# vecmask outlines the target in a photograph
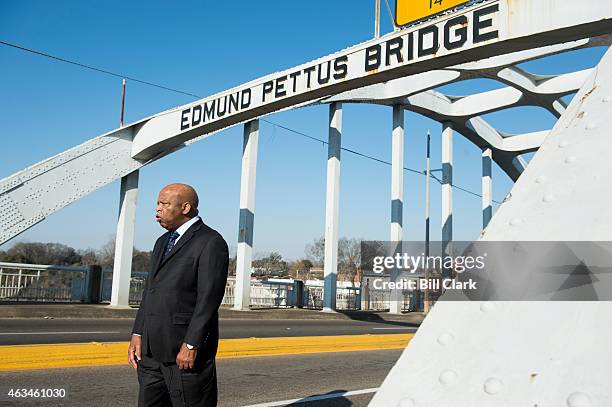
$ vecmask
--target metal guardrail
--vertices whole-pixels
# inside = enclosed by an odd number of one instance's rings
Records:
[[[251,282],[250,289],[251,293],[250,305],[256,307],[270,307],[277,308],[294,306],[295,302],[293,290],[295,286],[291,283],[275,282]]]
[[[295,291],[295,285],[289,282],[267,281],[251,282],[251,298],[250,305],[254,307],[270,307],[277,308],[297,306],[298,295]],[[337,287],[337,309],[350,310],[360,309],[360,289],[357,287]],[[301,307],[315,309],[323,309],[323,286],[304,285]],[[231,277],[227,283],[223,300],[221,305],[230,306],[234,306],[234,298],[235,282]]]
[[[86,281],[90,269],[85,267],[71,267],[44,265],[13,263],[0,262],[0,301],[6,302],[23,301],[58,302],[81,302],[86,300]]]
[[[390,309],[390,297],[391,291],[387,289],[388,290],[369,289],[366,294],[367,298],[364,298],[364,305],[361,307],[365,310],[385,311]],[[402,293],[402,311],[418,311],[423,309],[423,292],[404,290]]]
[[[361,309],[361,289],[358,287],[337,287],[336,292],[336,309],[341,310],[357,310]],[[318,286],[304,285],[303,307],[314,309],[323,309],[323,286]]]
[[[129,301],[130,305],[137,305],[140,303],[148,272],[132,271],[130,280]],[[110,303],[112,291],[112,281],[113,269],[103,269],[102,274],[100,288],[100,302],[105,303]]]
[[[71,267],[10,263],[0,262],[0,301],[75,302],[84,302],[88,299],[86,290],[91,278],[91,267]],[[278,281],[253,281],[251,285],[251,307],[278,308],[299,306],[312,309],[323,309],[323,287],[319,285],[303,285],[302,304],[297,304],[299,296],[293,283]],[[362,298],[361,287],[337,287],[336,308],[340,310],[389,310],[390,291],[369,289],[365,293],[366,297]],[[129,301],[131,305],[139,305],[148,273],[134,271],[131,276]],[[105,269],[101,272],[98,298],[100,302],[110,302],[112,287],[112,269]],[[404,291],[402,311],[412,311],[422,309],[422,295]],[[230,277],[227,283],[222,305],[233,306],[234,302],[235,280]]]

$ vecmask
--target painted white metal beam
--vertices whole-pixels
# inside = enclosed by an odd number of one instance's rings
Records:
[[[234,294],[234,309],[241,310],[249,310],[250,302],[250,288],[255,210],[256,167],[257,165],[259,130],[259,119],[246,123],[244,127],[242,162],[241,178],[240,199],[239,230],[237,251],[236,270],[236,284]]]
[[[612,405],[612,366],[609,362],[611,357],[612,327],[605,319],[612,313],[612,303],[603,301],[476,302],[472,301],[445,302],[440,300],[434,307],[370,403],[372,407],[452,405],[456,407],[491,406],[560,406],[574,407]],[[612,143],[607,126],[612,102],[612,50],[609,50],[591,77],[587,80],[512,189],[510,198],[498,209],[482,236],[485,241],[597,241],[608,242],[612,240],[612,213],[609,209],[612,193],[612,188],[602,188],[612,176],[612,161],[605,152],[611,151]],[[588,265],[590,260],[587,254],[582,260]]]
[[[403,228],[403,207],[404,195],[403,184],[404,162],[404,109],[399,105],[394,105],[392,112],[392,141],[391,180],[391,210],[390,241],[401,247]],[[390,313],[398,314],[402,312],[403,299],[400,290],[391,290],[390,305]],[[391,281],[396,282],[400,274],[394,271],[391,276]]]
[[[119,212],[115,247],[111,299],[110,306],[118,308],[129,308],[129,296],[132,267],[135,227],[138,191],[139,171],[137,170],[121,178]]]
[[[537,150],[548,132],[539,132],[520,135],[503,135],[478,116],[518,106],[540,106],[558,117],[565,111],[565,104],[560,98],[576,91],[592,70],[586,70],[558,75],[544,76],[531,74],[513,65],[515,64],[566,51],[595,46],[610,44],[609,35],[596,38],[579,40],[502,55],[469,63],[454,66],[441,70],[415,75],[340,93],[322,100],[321,102],[340,101],[354,103],[370,103],[388,105],[403,103],[406,109],[419,113],[439,122],[451,121],[457,131],[481,148],[492,148],[495,153],[494,158],[498,164],[513,180],[517,179],[523,169],[522,165],[517,166],[515,158],[520,154]],[[509,86],[505,88],[462,97],[449,96],[429,89],[448,83],[473,78],[491,78]]]
[[[441,154],[442,160],[442,188],[441,195],[442,201],[441,205],[442,249],[443,254],[452,255],[453,225],[453,208],[452,197],[453,175],[453,127],[451,122],[444,122],[442,133],[442,150]]]
[[[482,228],[485,229],[490,221],[493,213],[492,200],[492,151],[489,147],[482,150],[482,158],[481,156],[482,164]]]
[[[393,106],[392,117],[392,141],[391,178],[391,211],[390,240],[394,242],[402,241],[403,225],[403,209],[404,193],[403,184],[404,162],[404,110],[400,105]]]
[[[340,172],[341,143],[342,125],[342,103],[332,103],[329,107],[329,127],[327,173],[326,205],[325,228],[324,267],[324,275],[323,310],[329,312],[336,310],[337,274],[338,256],[339,222]]]
[[[0,245],[43,220],[48,216],[96,190],[139,169],[145,163],[131,158],[130,153],[132,138],[132,129],[124,128],[95,138],[25,169],[0,181]]]

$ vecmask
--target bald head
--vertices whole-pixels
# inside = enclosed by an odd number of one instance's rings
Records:
[[[161,192],[165,191],[170,194],[176,197],[179,201],[184,202],[190,203],[193,209],[197,209],[199,203],[199,199],[197,194],[194,188],[189,185],[185,184],[178,183],[174,183],[168,185],[163,188]]]
[[[176,183],[165,186],[160,192],[158,198],[156,212],[156,219],[163,228],[170,230],[174,230],[190,219],[198,215],[198,210],[199,198],[194,188],[186,184]]]

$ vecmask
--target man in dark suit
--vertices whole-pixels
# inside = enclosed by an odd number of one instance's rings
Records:
[[[150,270],[132,332],[128,353],[128,361],[137,371],[140,386],[138,406],[217,406],[217,385],[215,361],[219,337],[218,326],[218,310],[223,298],[227,278],[229,257],[227,244],[220,234],[203,223],[198,214],[198,196],[193,188],[184,184],[172,184],[163,188],[159,194],[156,211],[156,220],[167,232],[157,239],[152,253]]]

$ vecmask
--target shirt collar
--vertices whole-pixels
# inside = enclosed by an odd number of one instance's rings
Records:
[[[179,227],[176,230],[179,236],[177,238],[175,242],[176,243],[181,237],[189,228],[191,226],[201,218],[199,216],[195,216],[195,217],[184,223]]]

